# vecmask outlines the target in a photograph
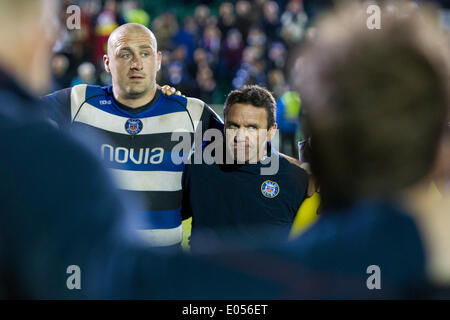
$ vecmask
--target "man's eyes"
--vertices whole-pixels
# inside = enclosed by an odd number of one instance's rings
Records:
[[[127,59],[132,57],[132,54],[128,53],[123,53],[125,54],[121,54],[120,57],[123,58]],[[142,52],[141,55],[142,57],[146,57],[150,56],[150,53],[146,52]]]
[[[258,127],[251,125],[249,126],[247,126],[246,129],[250,130],[254,131],[252,130],[257,130],[258,128]],[[230,124],[227,127],[227,128],[232,129],[236,129],[236,130],[240,128],[236,125]]]
[[[132,57],[133,55],[129,52],[125,52],[121,54],[120,57],[123,58],[128,59]]]

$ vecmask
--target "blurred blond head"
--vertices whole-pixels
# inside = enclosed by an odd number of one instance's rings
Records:
[[[369,29],[367,23],[370,15],[367,11],[368,3],[362,4],[351,1],[344,1],[317,21],[315,38],[307,46],[303,59],[302,69],[294,72],[294,82],[302,95],[306,113],[307,127],[314,139],[312,170],[321,182],[324,203],[350,202],[361,197],[385,195],[391,195],[419,182],[429,174],[436,158],[438,147],[447,126],[449,103],[449,54],[448,39],[443,36],[434,8],[419,8],[406,1],[387,2],[387,6],[380,6],[381,29]]]
[[[0,2],[0,65],[4,69],[26,88],[36,94],[40,94],[44,92],[48,85],[50,80],[50,71],[51,49],[55,40],[58,26],[59,3],[55,0],[4,0]]]

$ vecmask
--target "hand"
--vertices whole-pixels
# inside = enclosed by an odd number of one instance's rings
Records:
[[[163,91],[163,93],[169,96],[174,94],[176,95],[180,95],[184,97],[186,97],[185,96],[181,94],[181,92],[172,87],[168,86],[170,85],[165,85],[159,88]]]

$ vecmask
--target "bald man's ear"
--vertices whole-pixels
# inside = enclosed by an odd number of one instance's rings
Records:
[[[109,64],[110,61],[108,56],[105,54],[103,57],[104,64],[105,70],[109,73],[110,73],[110,69]]]

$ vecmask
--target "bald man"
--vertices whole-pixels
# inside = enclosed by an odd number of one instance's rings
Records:
[[[179,246],[182,239],[182,228],[180,211],[182,194],[181,180],[184,164],[175,163],[172,159],[172,150],[181,140],[172,141],[171,134],[176,131],[188,133],[188,149],[192,148],[194,132],[214,127],[221,127],[223,121],[203,102],[194,98],[187,98],[177,95],[167,96],[156,85],[156,73],[160,70],[162,56],[157,47],[157,42],[153,33],[147,28],[138,24],[130,23],[121,26],[112,32],[108,40],[107,52],[104,56],[104,67],[112,77],[112,86],[101,87],[82,84],[55,92],[43,98],[50,108],[51,118],[62,127],[81,128],[90,128],[98,139],[96,150],[115,177],[119,188],[130,197],[138,196],[144,199],[145,206],[136,219],[139,223],[139,233],[152,246]]]

